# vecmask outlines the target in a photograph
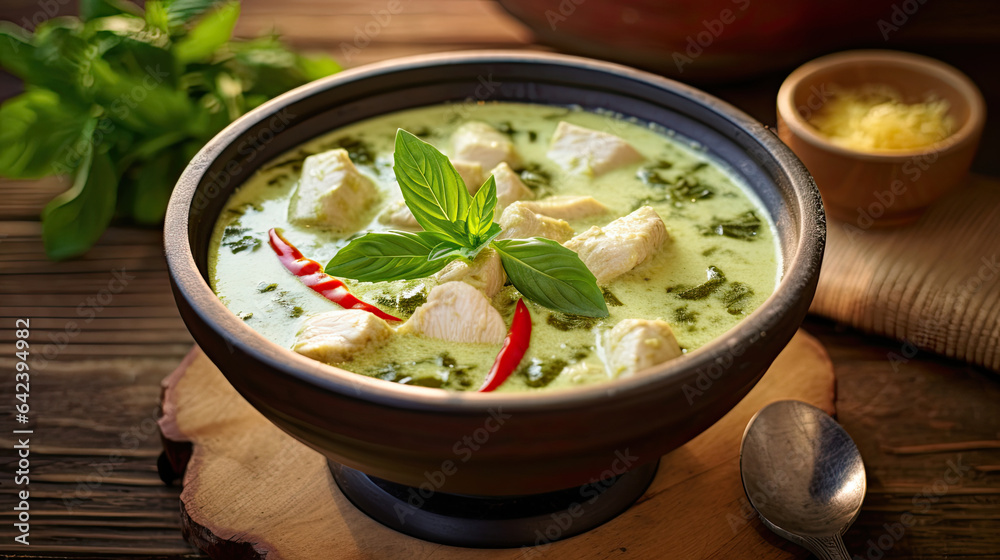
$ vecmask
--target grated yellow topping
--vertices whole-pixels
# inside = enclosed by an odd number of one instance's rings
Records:
[[[870,84],[860,88],[831,88],[834,96],[808,121],[833,142],[844,147],[857,150],[902,150],[924,147],[944,139],[955,131],[954,119],[948,114],[949,106],[948,101],[930,96],[923,102],[910,104],[904,102],[899,92],[889,86],[878,84]]]

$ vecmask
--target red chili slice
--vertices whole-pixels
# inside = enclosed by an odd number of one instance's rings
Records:
[[[489,392],[494,390],[504,383],[519,365],[529,346],[532,327],[531,316],[522,298],[517,303],[510,330],[484,383],[478,392]]]
[[[347,287],[342,281],[323,272],[323,268],[318,262],[304,257],[301,252],[284,238],[276,229],[272,228],[269,232],[269,243],[281,262],[290,272],[299,277],[304,284],[328,299],[348,309],[358,309],[367,311],[385,320],[394,321],[402,320],[389,314],[376,307],[359,299],[350,293]]]

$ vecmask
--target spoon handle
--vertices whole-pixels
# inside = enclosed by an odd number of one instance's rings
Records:
[[[851,556],[847,550],[840,535],[834,535],[825,537],[801,537],[803,546],[815,554],[819,560],[851,560]]]

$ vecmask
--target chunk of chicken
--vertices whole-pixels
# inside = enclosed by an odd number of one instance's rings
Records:
[[[523,182],[515,171],[506,162],[502,162],[491,170],[489,174],[494,176],[496,182],[497,200],[497,208],[502,209],[517,201],[530,199],[534,199],[534,194]]]
[[[624,140],[615,135],[574,125],[563,121],[558,126],[552,138],[547,156],[567,171],[579,173],[585,173],[597,176],[616,168],[641,161],[643,157],[639,152]]]
[[[612,377],[630,377],[638,372],[682,355],[682,353],[669,324],[661,320],[625,319],[617,324],[607,335],[606,360]]]
[[[502,162],[515,166],[519,165],[520,159],[509,137],[485,123],[472,121],[464,124],[457,128],[452,135],[453,152],[455,159],[479,163],[483,169],[490,169]]]
[[[378,219],[380,223],[402,229],[413,231],[418,231],[422,229],[410,210],[402,199],[391,203],[379,214]]]
[[[480,252],[471,264],[460,260],[453,261],[433,277],[441,284],[454,281],[462,281],[482,291],[487,298],[492,298],[504,285],[506,277],[499,254],[491,248],[486,248]]]
[[[564,243],[566,247],[578,253],[581,259],[596,278],[599,284],[604,284],[632,269],[658,250],[669,237],[664,223],[657,213],[649,206],[645,206],[630,214],[617,219],[602,228],[594,226]]]
[[[473,162],[455,159],[451,161],[456,170],[462,178],[466,185],[467,190],[473,195],[479,190],[485,179],[483,172],[483,166],[477,162]]]
[[[453,281],[438,285],[431,290],[426,303],[418,308],[414,313],[397,331],[402,334],[414,334],[456,342],[493,343],[501,343],[506,335],[506,326],[500,314],[480,291],[466,283]]]
[[[298,334],[292,348],[296,352],[308,357],[327,363],[338,363],[350,360],[353,356],[366,350],[381,347],[394,332],[386,321],[367,311],[355,309],[338,309],[312,316],[305,321]]]
[[[379,200],[379,193],[372,180],[361,173],[351,161],[346,150],[337,149],[309,156],[304,161],[301,176],[290,202],[288,210],[289,221],[297,224],[325,226],[340,232],[353,232],[365,224],[368,209]]]
[[[563,220],[550,217],[535,213],[526,206],[526,202],[520,201],[512,204],[504,210],[499,223],[502,229],[501,233],[498,237],[502,239],[508,239],[538,237],[543,237],[561,243],[571,238],[575,232],[571,226]]]
[[[540,200],[525,202],[525,206],[535,212],[549,217],[567,220],[581,219],[606,213],[609,209],[603,203],[590,196],[552,196]]]

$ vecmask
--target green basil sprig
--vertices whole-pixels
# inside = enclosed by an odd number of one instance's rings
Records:
[[[8,21],[0,21],[0,67],[24,81],[24,92],[0,103],[0,178],[31,179],[52,175],[72,176],[73,187],[53,199],[42,212],[42,236],[46,253],[52,259],[72,258],[88,250],[114,219],[152,226],[162,222],[174,183],[197,151],[234,119],[282,92],[341,69],[330,57],[298,54],[272,34],[246,40],[232,39],[241,4],[233,0],[79,0],[79,16],[51,17],[30,31]],[[47,0],[40,5],[57,5]]]
[[[488,245],[497,251],[510,281],[525,297],[545,307],[567,313],[595,317],[606,317],[609,313],[602,293],[595,278],[576,253],[551,240],[540,238],[495,240],[502,230],[494,220],[497,201],[495,177],[490,176],[474,196],[470,196],[464,181],[447,158],[436,149],[407,131],[399,129],[395,140],[394,171],[406,204],[425,231],[416,233],[394,231],[369,233],[350,242],[331,259],[325,269],[326,274],[370,282],[415,279],[432,275],[456,259],[471,261]]]
[[[581,261],[577,253],[550,239],[536,237],[528,239],[506,239],[494,241],[492,246],[499,254],[505,271],[512,284],[529,299],[548,308],[577,315],[603,317],[608,315],[606,303],[594,276]]]

